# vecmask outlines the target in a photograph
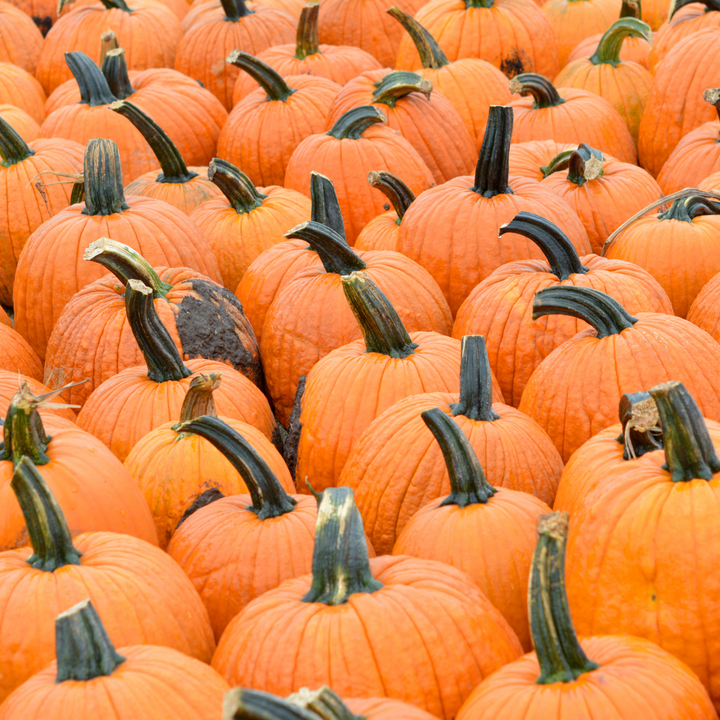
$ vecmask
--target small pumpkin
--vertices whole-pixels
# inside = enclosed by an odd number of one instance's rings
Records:
[[[534,140],[511,144],[509,154],[509,174],[520,176],[541,181],[546,177],[550,169],[551,162],[559,155],[568,151],[572,152],[578,148],[577,144],[560,143],[554,140]]]
[[[11,63],[3,62],[0,65],[0,101],[14,105],[23,109],[34,118],[37,123],[41,124],[45,118],[44,104],[46,99],[44,89],[32,74]]]
[[[0,371],[0,417],[5,418],[13,398],[23,384],[27,383],[30,393],[36,397],[36,408],[42,419],[49,415],[60,417],[74,423],[76,415],[67,403],[67,396],[68,390],[63,388],[52,390],[41,382],[33,378],[10,371]],[[52,400],[60,394],[58,403]]]
[[[34,75],[36,71],[38,62],[43,44],[43,36],[39,29],[30,16],[9,2],[1,2],[0,7],[0,57],[0,62],[7,62],[15,65]]]

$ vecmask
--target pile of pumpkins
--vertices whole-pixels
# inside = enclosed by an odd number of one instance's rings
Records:
[[[543,720],[712,720],[720,709],[720,460],[720,8],[716,1],[614,0],[320,0],[23,0],[0,7],[0,720]]]

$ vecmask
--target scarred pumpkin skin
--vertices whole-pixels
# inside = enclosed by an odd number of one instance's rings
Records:
[[[3,61],[0,65],[0,95],[5,103],[10,103],[25,110],[41,125],[45,117],[44,104],[46,99],[44,90],[35,77],[30,73],[17,66]]]

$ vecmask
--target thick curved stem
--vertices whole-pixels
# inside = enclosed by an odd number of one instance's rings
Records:
[[[400,178],[387,171],[373,171],[368,174],[368,183],[373,187],[381,191],[391,203],[395,212],[398,216],[398,221],[402,220],[410,205],[415,199],[415,195]]]
[[[295,58],[301,60],[309,56],[319,54],[319,2],[314,0],[303,7],[297,29],[296,38],[296,49]]]
[[[634,18],[641,19],[642,15],[641,0],[622,0],[621,11],[619,17],[622,18],[630,17]]]
[[[522,211],[515,216],[511,222],[501,226],[498,233],[502,236],[507,233],[513,233],[521,235],[529,239],[541,249],[550,267],[550,272],[562,281],[566,280],[573,274],[585,274],[590,271],[582,263],[573,244],[560,228],[547,219],[532,213]]]
[[[112,104],[117,98],[113,94],[103,74],[97,66],[84,52],[66,52],[65,60],[77,83],[80,91],[81,103],[94,107]]]
[[[567,179],[580,187],[586,182],[602,177],[604,173],[602,152],[594,149],[582,142],[577,149],[571,153],[568,159],[568,172]]]
[[[362,106],[350,110],[341,116],[327,133],[329,135],[337,139],[359,139],[367,128],[374,124],[386,122],[387,118],[381,111],[372,106]]]
[[[16,467],[23,457],[27,457],[36,465],[45,465],[51,461],[46,454],[51,437],[46,434],[38,410],[46,396],[35,396],[31,391],[27,381],[23,381],[10,403],[4,422],[4,438],[0,446],[0,460],[12,461]]]
[[[4,119],[0,117],[0,164],[6,168],[21,162],[36,154],[25,142],[21,137]]]
[[[671,475],[673,482],[685,482],[695,479],[712,480],[714,474],[720,472],[720,462],[701,412],[694,400],[683,384],[677,381],[673,381],[652,387],[649,392],[656,403],[662,426],[663,445],[665,449],[666,464],[663,466]]]
[[[218,187],[238,214],[248,213],[262,206],[262,202],[268,196],[259,192],[250,179],[239,169],[230,162],[217,158],[213,158],[208,167],[208,179]]]
[[[540,109],[554,107],[565,103],[565,100],[561,98],[557,90],[551,81],[545,77],[541,75],[533,73],[522,73],[511,79],[510,84],[510,92],[514,94],[519,94],[522,96],[532,95],[534,102],[534,109]]]
[[[102,73],[114,97],[114,100],[123,100],[129,97],[134,93],[134,89],[131,84],[129,77],[125,55],[125,49],[118,48],[113,50],[109,50],[106,54],[102,64]]]
[[[672,203],[668,210],[658,215],[658,219],[663,220],[674,220],[684,222],[692,222],[694,218],[704,215],[716,215],[720,214],[720,203],[705,197],[692,195],[684,198],[679,198]]]
[[[509,185],[509,153],[511,141],[514,115],[511,107],[491,106],[489,112],[488,121],[476,168],[473,191],[485,197],[490,198],[500,194],[512,194],[512,190]]]
[[[222,373],[211,373],[206,375],[201,373],[193,379],[189,387],[182,405],[180,416],[180,423],[188,422],[206,416],[217,418],[217,413],[213,397],[214,391],[219,388],[222,378]]]
[[[336,191],[332,182],[329,178],[311,170],[310,195],[312,204],[311,211],[311,220],[329,227],[339,236],[345,239],[345,232],[344,223]]]
[[[226,58],[226,62],[239,68],[248,74],[263,88],[269,101],[284,102],[296,91],[289,87],[281,75],[271,67],[257,58],[247,53],[234,49]]]
[[[450,64],[444,52],[433,36],[416,20],[396,5],[385,11],[402,25],[412,40],[418,52],[423,68],[428,69],[438,69]]]
[[[649,393],[642,392],[631,394],[624,394],[621,398],[619,406],[619,417],[623,427],[623,432],[617,439],[624,447],[623,460],[633,460],[645,454],[662,448],[662,433],[657,405]]]
[[[286,700],[266,692],[239,687],[227,692],[224,697],[222,714],[223,720],[318,720],[317,714],[302,707],[291,701],[292,696]]]
[[[419,92],[429,98],[432,91],[432,84],[428,81],[415,73],[407,71],[392,71],[381,80],[374,85],[373,102],[381,103],[393,108],[400,99],[414,92]]]
[[[675,0],[671,4],[668,17],[668,21],[671,21],[677,12],[682,8],[688,5],[698,3],[706,6],[706,12],[716,11],[720,11],[720,0]]]
[[[326,685],[315,691],[311,691],[307,688],[303,688],[299,691],[288,696],[286,700],[290,704],[300,708],[309,710],[322,720],[365,720],[362,716],[354,715],[336,692]]]
[[[337,234],[328,226],[312,221],[306,221],[292,229],[284,236],[289,239],[300,239],[308,243],[313,250],[320,256],[325,272],[346,275],[364,270],[367,266],[346,242],[344,238]]]
[[[492,376],[485,339],[482,335],[467,335],[462,338],[459,402],[450,406],[453,417],[461,415],[477,421],[491,422],[499,419],[499,415],[492,410],[493,397]]]
[[[342,276],[341,280],[347,300],[360,326],[366,346],[366,351],[379,353],[398,359],[409,356],[418,347],[410,338],[396,311],[382,291],[362,272]]]
[[[129,208],[124,195],[121,163],[118,147],[112,140],[102,139],[91,139],[86,148],[84,159],[84,174],[85,207],[82,214],[93,216],[105,216],[123,212]]]
[[[599,42],[595,52],[589,59],[594,65],[609,64],[615,67],[621,62],[620,57],[623,42],[629,37],[639,37],[644,39],[648,42],[652,42],[652,33],[649,26],[641,20],[631,17],[620,17],[604,34]]]
[[[225,13],[224,20],[230,22],[237,22],[242,18],[255,12],[248,8],[243,0],[220,0],[223,9]]]
[[[541,169],[543,173],[543,179],[556,172],[567,170],[569,163],[570,157],[575,150],[565,150],[554,157],[547,166],[542,166]]]

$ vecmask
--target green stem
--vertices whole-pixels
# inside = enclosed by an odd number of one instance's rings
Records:
[[[70,205],[72,205],[85,202],[85,192],[84,177],[80,175],[80,180],[74,183],[71,192]]]
[[[213,157],[208,168],[208,179],[218,187],[238,214],[249,213],[262,206],[262,201],[268,197],[259,192],[247,175],[228,161]]]
[[[584,143],[579,145],[578,149],[571,153],[568,162],[568,172],[567,179],[580,187],[586,182],[602,177],[604,173],[602,152],[594,149]]]
[[[361,716],[354,715],[336,692],[326,685],[315,691],[311,691],[307,687],[287,697],[286,702],[299,708],[308,710],[322,720],[366,720]]]
[[[248,441],[218,417],[203,416],[195,419],[177,424],[172,428],[179,433],[192,433],[204,438],[216,447],[227,459],[243,478],[252,499],[252,506],[248,508],[262,520],[277,517],[293,511],[296,501],[284,491],[280,483],[267,464]]]
[[[102,238],[91,243],[86,250],[83,257],[84,260],[98,263],[110,271],[125,285],[131,279],[138,280],[152,289],[154,297],[158,298],[166,296],[167,292],[172,289],[172,285],[163,282],[154,269],[139,253],[128,246],[108,238]]]
[[[455,505],[463,508],[475,504],[486,504],[497,491],[487,480],[477,457],[468,439],[453,419],[439,408],[432,408],[421,413],[422,420],[430,430],[441,448],[449,476],[452,490],[449,496],[439,506]]]
[[[131,84],[129,77],[125,55],[125,49],[118,48],[113,50],[109,50],[106,54],[102,64],[102,73],[114,97],[114,100],[123,100],[133,95],[135,91]]]
[[[390,15],[400,23],[409,35],[417,50],[423,69],[438,69],[451,64],[444,52],[433,36],[418,21],[395,5],[386,11]]]
[[[541,672],[535,683],[543,685],[559,682],[572,682],[585,673],[598,669],[599,665],[589,660],[581,648],[570,616],[565,583],[565,561],[568,524],[568,514],[564,512],[555,512],[541,517],[538,526],[538,539],[531,566],[529,593],[529,610],[531,635]]]
[[[162,323],[155,307],[153,290],[138,280],[129,279],[126,285],[125,298],[126,314],[134,336],[146,361],[149,379],[157,383],[181,380],[192,375],[191,371],[185,366],[168,331]]]
[[[0,118],[0,156],[2,166],[6,168],[18,163],[22,162],[36,153],[28,146],[19,134],[2,118]]]
[[[55,624],[57,669],[56,684],[69,680],[87,682],[99,677],[112,675],[116,668],[124,662],[125,658],[117,653],[100,618],[88,598],[57,616]]]
[[[707,102],[711,104],[715,107],[718,118],[720,120],[720,88],[707,88],[703,93],[703,99]]]
[[[717,455],[703,416],[695,401],[681,382],[674,381],[654,386],[649,391],[657,406],[662,428],[663,445],[665,449],[666,463],[663,467],[670,473],[673,482],[685,482],[697,479],[712,480],[714,473],[720,472],[720,460]]]
[[[368,183],[373,187],[381,191],[391,203],[398,217],[398,225],[411,204],[415,199],[415,195],[400,178],[387,171],[371,171],[368,175]]]
[[[128,13],[132,13],[132,11],[126,3],[125,0],[100,0],[106,9],[109,10],[118,9]]]
[[[222,716],[224,720],[318,720],[317,714],[291,702],[292,696],[286,700],[266,692],[239,687],[226,692],[224,699]]]
[[[705,215],[716,215],[720,214],[720,203],[701,196],[690,196],[675,200],[668,210],[658,215],[658,219],[663,220],[674,220],[684,222],[691,222],[697,217]]]
[[[300,239],[308,243],[312,249],[319,255],[326,273],[334,273],[340,275],[346,275],[366,269],[366,263],[361,260],[343,238],[327,226],[313,221],[307,221],[295,227],[284,235],[289,239]]]
[[[95,107],[112,104],[117,99],[113,94],[103,74],[97,66],[84,52],[66,52],[65,60],[78,85],[81,97],[80,103]]]
[[[381,111],[372,106],[361,106],[350,110],[341,116],[327,133],[329,135],[337,139],[349,139],[356,140],[361,138],[364,131],[373,124],[382,123],[386,122],[387,118]]]
[[[541,75],[532,73],[522,73],[511,79],[510,84],[510,92],[514,94],[519,94],[522,96],[532,95],[534,102],[534,109],[540,109],[554,107],[565,103],[565,100],[561,98],[557,90],[550,80]]]
[[[543,179],[554,173],[559,171],[568,170],[570,157],[575,150],[565,150],[554,157],[547,166],[542,166],[541,169],[543,173]]]
[[[333,230],[336,234],[345,239],[345,232],[343,219],[336,191],[332,182],[329,178],[311,170],[310,195],[312,204],[311,213],[311,220],[327,226]]]
[[[618,302],[606,294],[591,288],[567,286],[554,286],[537,292],[533,304],[533,320],[546,315],[559,314],[578,318],[590,324],[597,332],[597,339],[620,333],[624,330],[630,328],[637,322],[637,318],[632,317]]]
[[[295,58],[301,60],[309,56],[315,55],[320,53],[319,44],[319,2],[314,0],[303,7],[298,25],[296,36],[296,49]]]
[[[161,127],[151,118],[136,106],[127,101],[118,101],[110,104],[110,110],[116,112],[129,120],[143,136],[155,155],[161,167],[162,172],[156,177],[156,182],[177,184],[186,183],[199,175],[189,171],[178,149]]]
[[[589,272],[588,268],[583,265],[573,244],[560,228],[550,221],[543,217],[526,211],[522,211],[515,216],[511,222],[501,226],[499,230],[499,236],[509,233],[519,234],[531,240],[543,253],[550,267],[550,272],[562,281],[567,280],[572,274],[585,274]]]
[[[370,570],[367,543],[360,514],[355,504],[353,490],[347,487],[325,489],[319,500],[312,568],[312,584],[308,593],[302,598],[303,602],[323,604],[333,606],[345,604],[354,593],[374,593],[384,586],[374,579]]]
[[[226,58],[226,62],[235,66],[246,72],[263,88],[269,101],[284,102],[296,91],[289,87],[281,75],[271,67],[257,58],[247,53],[234,49]]]
[[[450,406],[453,417],[460,415],[476,421],[490,422],[499,419],[499,415],[492,410],[493,398],[492,375],[488,357],[485,339],[482,335],[467,335],[462,338],[459,402]]]
[[[623,427],[623,431],[617,439],[620,444],[624,445],[623,460],[633,460],[645,454],[662,448],[662,433],[657,405],[649,393],[645,392],[639,392],[632,394],[625,394],[621,397],[619,407],[619,417]]]
[[[621,11],[619,17],[622,18],[631,17],[641,19],[642,15],[641,0],[622,0]]]
[[[230,22],[237,22],[242,18],[255,12],[248,8],[243,0],[220,0],[225,14],[224,20]]]
[[[620,55],[623,43],[627,37],[640,37],[651,43],[652,39],[652,33],[649,26],[641,20],[631,17],[620,17],[604,34],[599,42],[595,52],[589,59],[594,65],[609,64],[615,67],[621,62]]]
[[[16,466],[13,475],[11,486],[20,506],[26,524],[28,535],[33,552],[26,562],[34,568],[46,572],[51,572],[68,565],[80,565],[81,553],[74,547],[68,525],[60,507],[36,466],[29,457],[22,457]]]
[[[346,297],[360,326],[368,353],[375,352],[399,359],[412,355],[417,346],[410,338],[396,311],[387,298],[372,280],[361,272],[343,276],[341,279]]]
[[[489,8],[493,6],[495,0],[464,0],[467,9],[472,8]]]
[[[188,422],[206,416],[217,418],[217,414],[213,396],[214,391],[219,388],[222,378],[222,373],[198,374],[191,382],[183,402],[180,415],[180,423]]]
[[[514,117],[512,107],[490,106],[488,120],[481,149],[476,167],[473,191],[487,198],[491,198],[501,194],[512,194],[512,190],[509,185],[509,155]]]
[[[720,0],[675,0],[671,5],[668,18],[668,21],[671,21],[677,12],[682,8],[688,5],[698,3],[706,6],[706,12],[720,11]]]
[[[84,160],[84,176],[85,207],[81,214],[92,216],[105,216],[123,212],[129,208],[124,195],[121,163],[118,147],[112,140],[97,138],[89,141],[85,151]]]
[[[46,434],[38,410],[46,396],[36,396],[31,392],[27,381],[23,381],[10,403],[4,422],[4,439],[0,446],[0,460],[12,461],[16,467],[23,457],[27,457],[36,465],[45,465],[51,461],[46,454],[50,442],[52,438]]]
[[[380,81],[374,84],[373,102],[384,104],[394,109],[398,100],[414,92],[419,92],[429,98],[432,91],[432,84],[428,81],[415,73],[407,71],[394,71],[389,73]]]

